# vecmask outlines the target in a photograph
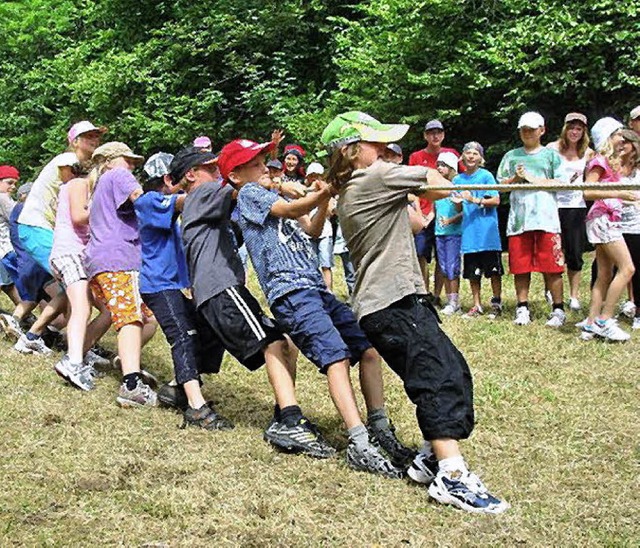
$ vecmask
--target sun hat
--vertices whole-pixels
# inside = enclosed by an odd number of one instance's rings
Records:
[[[324,172],[324,168],[320,163],[316,162],[312,162],[308,167],[306,171],[306,175],[317,174],[322,175]]]
[[[403,138],[409,129],[409,124],[383,124],[366,113],[355,111],[350,111],[336,116],[325,128],[320,139],[330,153],[345,145],[361,141],[388,143],[398,141]]]
[[[195,138],[193,142],[193,146],[195,147],[202,148],[210,148],[212,147],[212,143],[209,137],[207,136],[200,136],[196,138]]]
[[[162,177],[170,172],[170,165],[174,157],[171,153],[159,152],[152,155],[145,163],[143,169],[147,176],[151,179]]]
[[[588,125],[587,121],[587,117],[583,114],[576,112],[570,112],[572,113],[568,113],[565,117],[564,122],[566,124],[573,121],[578,121],[582,122],[585,126]]]
[[[605,117],[596,121],[591,130],[591,134],[596,151],[600,151],[603,147],[610,136],[618,130],[622,128],[623,124],[619,121],[611,117]]]
[[[469,150],[476,150],[484,159],[484,149],[482,145],[478,142],[476,141],[470,141],[465,144],[463,148],[463,153]]]
[[[452,152],[440,152],[437,158],[437,163],[442,163],[446,165],[452,169],[457,172],[458,170],[458,157]]]
[[[440,130],[444,130],[444,127],[440,120],[434,119],[429,121],[425,124],[424,131],[428,131],[436,129]]]
[[[144,161],[144,157],[134,153],[129,146],[121,142],[113,141],[104,144],[96,148],[92,155],[92,159],[94,162],[99,160],[104,161],[108,161],[120,157],[124,157],[135,161],[139,165]]]
[[[640,117],[640,105],[632,109],[629,116],[630,120],[634,120]]]
[[[215,164],[217,161],[216,155],[199,147],[189,146],[176,153],[169,166],[169,173],[174,184],[178,184],[189,170],[197,166]]]
[[[545,126],[545,122],[543,117],[537,112],[530,111],[532,112],[527,112],[520,117],[518,124],[518,129],[525,127],[535,129]]]
[[[88,132],[97,131],[103,134],[107,132],[107,128],[103,126],[99,127],[95,126],[92,122],[88,121],[81,121],[72,125],[67,134],[68,142],[71,143],[78,137],[83,134]]]
[[[271,159],[266,164],[267,168],[275,169],[277,170],[281,170],[283,169],[283,165],[281,161],[277,159]]]
[[[396,143],[391,143],[387,145],[387,149],[388,149],[397,155],[402,156],[403,152],[401,146]]]
[[[19,187],[18,188],[16,192],[16,197],[19,199],[29,194],[33,185],[33,182],[28,182],[24,184],[23,184]]]
[[[16,179],[16,180],[20,178],[20,174],[18,169],[13,166],[9,165],[0,165],[0,179]]]
[[[242,139],[237,139],[225,145],[222,149],[218,157],[218,166],[221,174],[224,179],[228,179],[229,174],[236,168],[250,161],[257,156],[268,152],[274,149],[276,144],[272,142],[262,143],[258,143],[250,140]]]

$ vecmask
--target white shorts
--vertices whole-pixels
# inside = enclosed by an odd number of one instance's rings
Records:
[[[617,241],[623,240],[620,223],[616,221],[611,221],[606,215],[602,215],[586,221],[586,229],[588,241],[594,245],[611,243]]]
[[[85,271],[81,255],[77,254],[78,255],[65,255],[51,259],[50,263],[53,275],[59,281],[66,287],[68,287],[74,283],[83,280],[88,280],[88,277]]]

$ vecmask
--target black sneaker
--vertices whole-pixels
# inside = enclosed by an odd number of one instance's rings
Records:
[[[294,453],[304,453],[317,458],[329,458],[335,454],[335,449],[328,444],[319,434],[316,427],[303,417],[294,426],[289,426],[282,422],[277,422],[274,417],[265,431],[263,435],[264,440],[281,450]]]
[[[233,423],[224,417],[215,412],[210,402],[208,402],[199,409],[194,409],[189,407],[184,411],[183,416],[184,421],[181,427],[183,429],[189,426],[193,426],[202,428],[206,430],[229,430],[234,428]]]
[[[384,476],[393,479],[401,479],[404,475],[402,470],[395,467],[380,451],[377,446],[370,442],[365,445],[360,446],[351,441],[349,442],[346,455],[348,466],[355,470],[367,472]]]
[[[188,400],[186,394],[182,385],[174,385],[164,384],[157,391],[158,400],[162,406],[168,407],[180,410],[185,412],[189,407]]]
[[[47,327],[44,331],[41,336],[46,345],[53,350],[65,352],[67,351],[67,345],[65,337],[60,331],[54,330],[49,327]]]
[[[394,466],[400,468],[407,468],[416,456],[417,452],[403,445],[396,436],[395,432],[395,428],[389,420],[389,427],[381,429],[376,427],[371,424],[367,424],[367,428],[372,442],[383,449]]]

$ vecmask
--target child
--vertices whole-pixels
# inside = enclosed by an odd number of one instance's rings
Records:
[[[467,438],[473,429],[474,417],[471,374],[464,358],[439,327],[436,313],[426,299],[424,283],[413,247],[406,204],[408,191],[434,199],[447,197],[447,192],[425,192],[425,185],[446,185],[447,181],[437,171],[420,166],[407,167],[380,161],[387,143],[401,139],[408,130],[408,125],[384,125],[362,112],[347,112],[336,117],[324,130],[321,138],[331,156],[328,180],[340,190],[338,205],[342,227],[357,269],[357,283],[353,298],[354,310],[368,338],[403,381],[407,394],[417,407],[417,419],[426,442],[408,472],[415,481],[430,483],[429,494],[439,502],[451,504],[470,512],[499,513],[507,509],[509,505],[490,494],[476,475],[469,471],[460,452],[457,440]]]
[[[501,295],[501,278],[503,271],[497,210],[500,200],[498,191],[462,191],[460,195],[460,202],[458,206],[463,211],[461,250],[463,254],[463,277],[469,280],[473,298],[473,306],[464,317],[470,318],[477,317],[483,313],[481,302],[481,281],[482,275],[491,280],[493,295],[491,302],[491,319],[499,316],[502,310]],[[473,141],[465,144],[461,158],[466,170],[455,178],[452,183],[466,185],[497,184],[493,175],[482,167],[484,163],[484,148],[478,143]]]
[[[369,435],[380,444],[398,465],[408,464],[414,455],[399,443],[385,412],[379,356],[358,326],[351,310],[328,291],[318,270],[317,259],[308,239],[302,233],[301,226],[311,235],[318,234],[322,229],[331,197],[330,188],[320,180],[316,181],[317,191],[295,201],[287,201],[261,188],[256,182],[266,171],[264,158],[272,143],[260,144],[245,140],[236,140],[226,145],[219,154],[220,173],[237,188],[240,223],[255,270],[275,318],[300,350],[327,377],[330,395],[348,430],[347,462],[351,468],[396,478],[401,477],[401,471],[379,452]],[[369,430],[362,424],[349,376],[349,366],[360,361],[360,378],[369,414]],[[317,216],[313,220],[306,214],[317,207]]]
[[[587,215],[587,238],[596,248],[597,277],[592,289],[590,309],[587,321],[582,327],[581,338],[588,340],[597,335],[612,341],[627,341],[630,335],[619,327],[614,317],[615,307],[622,292],[634,275],[635,269],[628,249],[622,234],[622,200],[636,201],[636,194],[630,191],[587,190],[584,199],[595,201]],[[612,118],[602,118],[595,123],[592,129],[594,145],[598,153],[587,165],[585,181],[589,183],[602,182],[618,182],[622,176],[629,176],[635,171],[637,162],[636,151],[628,138],[632,130],[621,131],[623,124]],[[614,266],[617,270],[614,277],[613,272]]]
[[[14,207],[15,203],[11,196],[15,189],[20,176],[19,172],[15,167],[8,165],[0,165],[0,285],[2,290],[13,302],[16,307],[21,301],[11,273],[15,271],[15,253],[11,244],[9,225],[9,218]]]
[[[251,372],[266,364],[267,372],[276,400],[273,419],[264,433],[264,440],[281,449],[302,452],[320,458],[328,458],[335,452],[322,438],[313,424],[304,417],[296,399],[294,382],[296,361],[290,358],[293,352],[288,342],[275,322],[263,313],[258,302],[244,285],[245,275],[231,228],[230,219],[234,189],[213,180],[213,174],[217,169],[214,155],[187,147],[177,154],[170,167],[170,174],[174,184],[181,184],[187,191],[182,217],[183,239],[195,306],[226,350]]]
[[[141,348],[153,335],[157,326],[150,311],[142,301],[139,291],[139,272],[141,261],[138,225],[132,203],[142,194],[142,189],[131,172],[144,158],[133,153],[125,143],[111,142],[96,148],[92,158],[95,166],[90,174],[88,184],[93,190],[89,215],[90,237],[86,247],[84,265],[95,299],[104,303],[111,313],[111,321],[117,332],[118,352],[123,377],[116,401],[121,407],[157,406],[157,395],[143,380],[140,365]]]
[[[552,297],[552,311],[545,325],[559,329],[567,319],[564,311],[562,275],[565,263],[561,245],[560,224],[555,196],[552,192],[542,190],[530,191],[517,190],[511,193],[507,234],[509,242],[509,268],[514,277],[517,301],[515,325],[527,325],[531,322],[528,299],[532,272],[541,272]],[[541,146],[541,138],[545,131],[545,121],[538,112],[528,112],[519,117],[518,128],[523,147],[509,151],[503,158],[498,169],[497,179],[501,184],[524,183],[551,183],[560,176],[561,160],[557,152]]]
[[[165,386],[159,390],[158,397],[161,402],[166,394],[176,392],[180,394],[182,400],[176,404],[183,410],[184,426],[194,426],[209,430],[231,429],[231,423],[217,413],[210,402],[206,402],[201,391],[200,373],[219,371],[224,351],[217,338],[200,318],[191,300],[182,292],[189,287],[188,269],[182,243],[178,217],[183,207],[186,194],[175,194],[181,187],[173,184],[168,174],[173,155],[161,152],[149,158],[144,167],[148,180],[145,186],[146,192],[134,202],[139,227],[142,261],[140,272],[140,291],[143,300],[154,314],[171,348],[177,386],[173,388]]]
[[[442,311],[444,315],[452,315],[460,311],[459,296],[459,283],[461,260],[460,256],[461,236],[461,225],[462,215],[457,209],[451,198],[447,197],[436,201],[434,205],[436,218],[435,222],[436,250],[439,264],[444,277],[444,283],[448,301]],[[458,157],[450,152],[440,152],[437,161],[437,171],[450,182],[457,174]]]
[[[304,150],[300,145],[291,144],[284,147],[284,170],[282,178],[282,182],[292,182],[303,183],[305,179],[305,172],[304,159],[306,154]]]

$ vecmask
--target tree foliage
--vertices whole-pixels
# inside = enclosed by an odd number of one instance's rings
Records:
[[[4,29],[0,47],[0,161],[14,162],[30,174],[64,146],[64,135],[71,122],[87,118],[110,127],[110,138],[126,141],[147,154],[159,149],[173,150],[200,134],[209,134],[218,145],[239,135],[264,139],[274,127],[284,127],[289,138],[315,150],[322,127],[337,112],[348,109],[364,110],[385,120],[410,122],[416,127],[405,143],[411,147],[420,143],[420,128],[426,119],[440,116],[449,128],[449,143],[458,144],[474,137],[498,153],[512,144],[516,117],[525,109],[539,109],[550,122],[550,133],[556,133],[567,110],[585,111],[592,119],[605,113],[622,115],[638,102],[639,7],[610,0],[542,0],[536,3],[520,0],[389,0],[346,4],[333,0],[258,0],[173,0],[27,0],[0,4]]]

